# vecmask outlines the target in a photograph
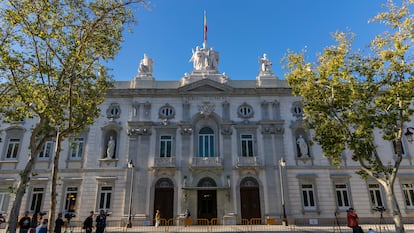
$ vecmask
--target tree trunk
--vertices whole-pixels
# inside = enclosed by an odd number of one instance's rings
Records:
[[[21,178],[16,188],[15,199],[13,203],[9,218],[9,222],[6,233],[15,233],[17,228],[20,209],[23,197],[25,194],[27,185],[30,180],[30,172],[31,172],[34,161],[32,155],[29,155],[29,157],[28,161],[24,170],[21,174],[20,177]]]
[[[57,198],[56,188],[57,182],[57,178],[59,167],[59,161],[61,148],[60,147],[60,135],[59,130],[56,135],[56,142],[54,153],[54,160],[53,162],[52,173],[51,194],[50,210],[49,215],[48,232],[54,232],[56,213],[55,215],[56,210]]]
[[[390,213],[392,214],[393,220],[395,227],[395,232],[398,233],[404,233],[405,231],[404,226],[402,222],[401,216],[401,212],[396,198],[395,195],[393,185],[392,185],[388,183],[384,187],[386,193],[389,209],[390,207]]]

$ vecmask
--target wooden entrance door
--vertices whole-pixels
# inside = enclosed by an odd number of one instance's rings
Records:
[[[251,177],[249,177],[242,180],[240,189],[241,205],[241,218],[246,219],[250,220],[252,218],[261,218],[260,201],[259,185],[255,179]]]
[[[157,183],[155,188],[154,195],[154,212],[153,210],[154,216],[152,217],[155,217],[156,210],[160,210],[161,219],[162,218],[168,220],[173,218],[174,198],[174,190],[172,182],[168,179],[160,179]]]
[[[198,190],[198,201],[197,218],[203,218],[211,220],[212,218],[216,218],[217,216],[217,199],[216,190]]]

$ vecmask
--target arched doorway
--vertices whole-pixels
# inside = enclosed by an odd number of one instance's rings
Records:
[[[197,208],[197,218],[203,218],[211,220],[212,218],[216,218],[217,216],[217,195],[216,188],[217,186],[214,180],[210,178],[206,177],[206,178],[201,179],[197,185],[199,188],[197,192]]]
[[[166,178],[162,178],[157,181],[157,182],[155,186],[154,203],[154,212],[153,210],[154,216],[155,218],[155,214],[156,210],[160,210],[161,218],[168,220],[173,218],[174,198],[174,185],[172,181],[170,179]]]
[[[260,198],[259,185],[256,179],[252,177],[245,177],[241,182],[240,187],[241,209],[241,215],[242,219],[246,219],[250,220],[252,218],[261,218],[260,202]]]

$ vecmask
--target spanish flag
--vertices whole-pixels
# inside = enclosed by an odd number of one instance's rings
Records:
[[[204,43],[206,43],[207,39],[207,24],[206,13],[204,10]]]

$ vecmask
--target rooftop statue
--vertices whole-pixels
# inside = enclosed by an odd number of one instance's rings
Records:
[[[141,76],[151,76],[153,71],[153,60],[146,55],[148,54],[144,54],[144,57],[140,62],[138,70],[138,75]]]
[[[193,62],[193,66],[195,71],[204,71],[211,70],[218,71],[219,53],[213,50],[213,48],[208,49],[197,46],[195,51],[193,48],[192,53],[193,53],[191,59],[190,57],[190,62]]]
[[[193,63],[194,70],[205,70],[206,66],[206,61],[205,63],[206,57],[206,56],[205,52],[201,50],[199,46],[197,46],[195,52],[193,49],[192,52],[193,54],[191,58],[190,59]]]
[[[271,70],[272,63],[268,58],[266,52],[264,55],[263,53],[263,58],[259,58],[258,61],[260,64],[260,69],[259,74],[273,74],[273,72]]]

